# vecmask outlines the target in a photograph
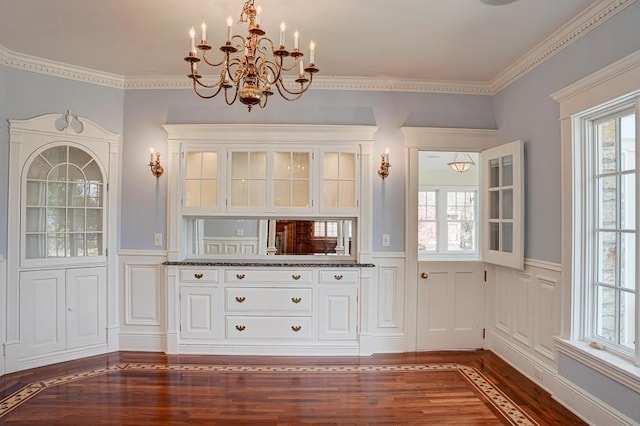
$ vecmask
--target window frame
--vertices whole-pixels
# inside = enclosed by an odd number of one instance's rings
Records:
[[[421,221],[418,215],[418,224],[421,222],[436,222],[436,251],[428,251],[418,250],[418,258],[420,261],[425,260],[480,260],[481,254],[480,248],[481,230],[482,223],[480,219],[480,184],[476,185],[453,186],[441,185],[428,185],[420,186],[418,193],[423,192],[436,192],[436,212],[435,221]],[[456,251],[447,249],[448,243],[447,239],[449,222],[447,212],[447,194],[453,192],[475,192],[474,217],[475,230],[474,246],[473,250],[467,251]]]
[[[635,112],[636,162],[635,169],[636,195],[635,244],[636,256],[640,251],[638,209],[639,203],[638,191],[640,179],[638,172],[640,125],[640,96],[636,94],[624,97],[602,104],[576,115],[572,119],[573,148],[572,165],[572,193],[574,225],[572,231],[573,254],[572,260],[574,299],[574,338],[595,348],[600,348],[620,358],[640,367],[640,344],[636,343],[634,349],[627,349],[621,345],[597,335],[597,298],[595,294],[598,285],[594,283],[598,273],[597,268],[598,245],[597,240],[599,199],[597,184],[597,163],[597,151],[596,126],[604,121],[621,117],[631,112]],[[636,261],[635,270],[635,342],[640,342],[640,293],[638,289],[638,281],[640,266]],[[618,177],[620,174],[617,166],[616,172],[607,174]],[[621,142],[616,136],[616,145]],[[621,230],[615,229],[616,235]],[[620,200],[616,200],[618,208]]]

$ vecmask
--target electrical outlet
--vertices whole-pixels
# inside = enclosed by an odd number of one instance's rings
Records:
[[[244,230],[242,228],[238,228],[237,230],[236,228],[236,236],[243,236]]]
[[[155,233],[154,236],[154,245],[157,246],[162,246],[162,234],[160,233]]]
[[[382,234],[382,246],[388,247],[389,245],[390,247],[390,235],[388,234]]]
[[[543,374],[542,370],[541,370],[535,367],[534,372],[535,377],[541,381],[543,381]]]

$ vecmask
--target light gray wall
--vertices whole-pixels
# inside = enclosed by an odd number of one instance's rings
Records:
[[[5,77],[6,71],[5,67],[0,66],[0,127],[0,144],[0,255],[6,258],[7,250],[7,231],[8,187],[8,138],[8,127],[6,124],[8,119],[6,102],[3,100],[6,98],[5,87]]]
[[[557,263],[561,262],[561,171],[559,106],[549,95],[635,51],[640,49],[640,2],[635,2],[620,14],[616,15],[499,93],[495,98],[498,139],[501,144],[516,140],[525,140],[525,216],[525,257]]]
[[[122,249],[153,249],[153,233],[166,233],[166,178],[154,179],[145,164],[149,157],[149,148],[153,147],[162,153],[166,153],[165,133],[160,126],[164,124],[204,123],[305,124],[334,124],[379,126],[375,136],[374,157],[390,147],[391,176],[383,182],[375,176],[373,191],[373,251],[404,252],[404,137],[399,128],[404,125],[421,126],[475,128],[495,128],[492,97],[485,96],[346,91],[311,91],[295,102],[289,103],[274,97],[265,110],[256,109],[250,113],[241,105],[225,106],[223,99],[202,100],[189,90],[130,90],[125,93],[122,199],[137,201],[122,203],[121,244]],[[381,234],[391,234],[390,247],[381,247]]]
[[[640,420],[640,394],[617,382],[597,371],[559,352],[558,357],[558,374],[579,387],[586,390],[595,395],[601,400],[632,419]]]
[[[559,105],[550,98],[551,94],[640,49],[640,2],[635,2],[621,13],[613,17],[496,95],[496,115],[499,143],[520,139],[525,141],[526,198],[525,257],[557,263],[561,263],[561,175]],[[620,385],[596,371],[568,357],[560,355],[558,366],[559,373],[591,394],[615,407],[631,418],[639,419],[640,396],[630,389]]]
[[[0,87],[2,96],[0,114],[0,177],[0,229],[0,255],[7,255],[7,239],[6,235],[7,213],[8,140],[9,136],[7,119],[26,119],[45,114],[56,113],[65,114],[67,110],[71,110],[72,114],[88,118],[111,132],[122,134],[124,92],[122,90],[89,84],[11,68],[0,68],[0,81],[4,81],[4,88]]]

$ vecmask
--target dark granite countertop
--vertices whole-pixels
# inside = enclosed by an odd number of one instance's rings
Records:
[[[234,262],[196,261],[167,261],[162,264],[168,266],[201,266],[224,267],[263,267],[267,268],[274,267],[289,267],[294,268],[298,267],[311,268],[368,268],[375,267],[375,265],[370,263],[314,263],[282,262],[275,263],[259,262]]]

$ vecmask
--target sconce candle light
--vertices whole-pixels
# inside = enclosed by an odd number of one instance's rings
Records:
[[[150,150],[150,161],[148,165],[150,167],[152,175],[158,178],[163,175],[164,169],[160,163],[160,154],[159,152],[155,153],[155,161],[154,158],[154,150],[152,147]]]
[[[383,180],[389,176],[389,167],[391,166],[389,162],[389,150],[388,147],[385,151],[385,153],[381,154],[381,162],[377,172],[378,174]]]

